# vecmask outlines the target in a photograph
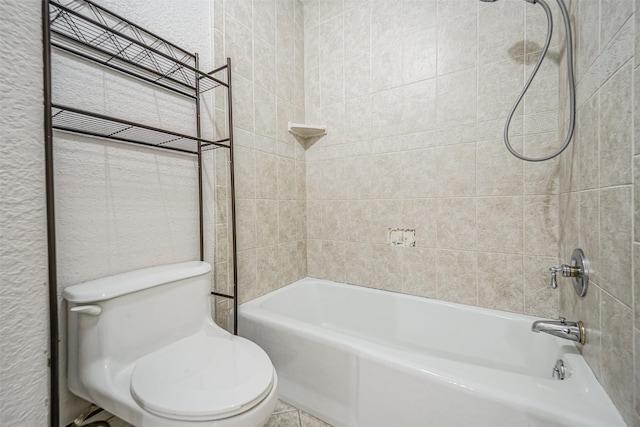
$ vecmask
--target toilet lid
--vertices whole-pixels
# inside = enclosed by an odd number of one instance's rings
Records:
[[[184,420],[212,420],[229,417],[248,410],[263,400],[272,389],[274,372],[270,359],[262,349],[252,342],[238,336],[210,336],[199,334],[182,340],[147,355],[138,360],[133,369],[130,388],[133,397],[142,408],[154,414],[168,418]]]

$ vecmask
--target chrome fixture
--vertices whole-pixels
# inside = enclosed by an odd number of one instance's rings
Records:
[[[558,287],[556,274],[560,273],[564,277],[571,277],[575,292],[581,297],[585,296],[587,292],[589,279],[589,262],[581,249],[574,249],[571,260],[571,264],[569,265],[564,264],[559,267],[553,267],[549,268],[551,275],[551,287],[555,289]]]
[[[558,359],[552,371],[552,378],[554,378],[558,380],[564,380],[566,375],[566,369],[564,363],[562,359]]]
[[[553,153],[549,155],[541,157],[528,157],[515,151],[509,140],[509,129],[512,118],[518,106],[521,102],[525,94],[536,75],[547,52],[551,41],[553,26],[553,21],[551,12],[549,7],[544,0],[524,0],[533,4],[539,4],[544,10],[547,16],[547,35],[545,43],[539,58],[533,70],[507,116],[504,129],[504,143],[509,152],[516,157],[522,160],[532,162],[539,162],[552,159],[562,153],[568,146],[572,138],[575,126],[575,117],[576,103],[575,86],[573,68],[573,48],[571,28],[569,14],[566,6],[563,0],[556,0],[562,15],[564,24],[566,37],[567,69],[567,77],[569,89],[570,107],[570,116],[568,130],[563,145]],[[480,0],[484,2],[493,2],[497,0]]]
[[[550,320],[539,320],[534,322],[531,327],[532,331],[537,333],[541,332],[584,344],[586,336],[584,325],[582,321],[575,322],[571,321],[566,321],[565,317],[560,317],[560,319],[556,321]]]

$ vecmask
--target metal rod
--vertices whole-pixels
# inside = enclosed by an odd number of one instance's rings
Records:
[[[54,6],[80,19],[98,27],[108,32],[119,36],[167,59],[173,62],[179,62],[177,59],[169,55],[154,48],[152,48],[131,37],[109,27],[61,4],[54,1],[50,1]],[[126,23],[132,27],[140,30],[163,42],[172,47],[181,51],[193,59],[194,59],[193,53],[191,53],[169,42],[139,26],[123,18],[108,10],[98,6],[90,1],[84,0],[85,3],[89,4]],[[193,67],[189,67],[194,71],[196,71]]]
[[[221,147],[228,147],[227,145],[204,139],[167,130],[121,119],[118,119],[104,115],[58,104],[53,104],[52,107],[78,114],[96,118],[112,122],[149,130],[164,134],[171,135],[181,138],[196,141],[201,141],[208,145],[215,145]],[[57,129],[72,131],[78,133],[85,133],[89,135],[107,138],[118,139],[118,138],[92,133],[87,131],[69,128],[64,128],[57,126],[53,126]],[[139,143],[134,140],[120,139],[128,142]],[[196,154],[196,151],[191,152]],[[152,144],[146,144],[150,145],[156,146]]]
[[[83,0],[88,4],[130,25],[143,31],[149,35],[186,54],[194,58],[194,54],[174,44],[144,28],[140,27],[139,25],[135,24],[127,19],[120,16],[115,13],[100,6],[96,4],[89,0]]]
[[[233,291],[234,299],[233,303],[234,309],[234,335],[238,334],[238,312],[237,308],[239,296],[238,291],[237,241],[236,234],[236,216],[235,193],[234,166],[233,126],[232,101],[232,92],[231,59],[227,57],[227,80],[228,84],[227,89],[228,94],[227,98],[228,116],[229,153],[230,173],[231,212],[232,242],[233,272]]]
[[[198,141],[197,146],[198,179],[199,218],[199,237],[200,257],[200,261],[204,261],[204,223],[203,200],[203,181],[202,177],[203,173],[202,160],[201,131],[201,126],[199,84],[200,80],[196,78],[195,85],[195,94],[196,98],[195,102],[196,108],[196,129]],[[199,68],[199,57],[197,53],[195,53],[195,60],[196,68]]]
[[[60,127],[56,126],[55,130],[76,134],[81,135],[100,138],[105,139],[118,141],[137,145],[141,145],[153,148],[168,150],[181,153],[183,154],[196,155],[198,152],[172,147],[142,142],[134,140],[113,136],[106,136],[102,134],[96,133],[89,131],[81,131],[71,128]]]
[[[216,296],[230,299],[234,299],[235,297],[232,295],[230,295],[213,291],[211,294],[212,295]]]
[[[183,67],[190,70],[195,73],[194,78],[196,81],[198,76],[203,76],[222,85],[226,85],[225,83],[205,73],[190,65],[186,64],[178,59],[145,44],[127,35],[113,29],[103,24],[89,18],[73,10],[54,2],[52,2],[55,6],[68,13],[94,25],[110,33],[118,36],[141,47],[145,50],[164,58],[174,63],[178,63]],[[124,19],[102,8],[97,7],[101,9],[134,27],[143,31],[174,47],[178,48],[136,25],[132,24]],[[100,50],[93,45],[85,44],[93,49]],[[86,2],[96,7],[94,4],[84,0]],[[193,54],[189,53],[189,54],[193,59]]]
[[[49,344],[50,390],[49,408],[50,412],[50,427],[59,427],[59,335],[57,289],[57,270],[56,247],[55,218],[54,178],[53,157],[53,136],[51,110],[52,84],[51,79],[51,47],[48,0],[42,0],[43,59],[43,98],[45,165],[45,172],[47,227],[48,283],[49,317],[49,330],[50,340]]]
[[[104,61],[78,51],[69,48],[63,45],[53,42],[52,46],[64,51],[78,56],[82,58],[108,67],[128,75],[163,88],[189,98],[193,98],[193,95],[176,88],[146,77],[128,70],[113,63]],[[149,69],[142,67],[123,58],[118,58],[122,61],[131,65],[145,70],[156,75],[160,75],[158,73]],[[169,77],[163,77],[178,85],[191,89],[193,89],[184,83]],[[69,37],[61,33],[61,36],[67,38]],[[97,48],[95,49],[103,52],[105,52]]]
[[[210,75],[215,74],[227,68],[228,67],[225,63],[225,65],[219,67],[211,71],[206,73],[206,74]]]

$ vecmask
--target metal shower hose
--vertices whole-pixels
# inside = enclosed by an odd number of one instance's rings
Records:
[[[535,0],[535,2],[541,5],[545,11],[547,16],[548,31],[546,40],[541,54],[531,74],[510,111],[506,120],[504,131],[504,141],[506,147],[512,155],[522,160],[532,162],[539,162],[551,159],[559,155],[566,149],[570,142],[573,135],[575,124],[575,88],[573,70],[573,51],[571,29],[568,12],[563,0],[556,0],[560,8],[565,26],[566,38],[567,64],[567,68],[570,102],[570,119],[568,132],[566,138],[562,147],[555,152],[547,156],[538,158],[525,156],[515,151],[509,140],[509,127],[514,113],[520,103],[538,71],[545,56],[548,50],[551,39],[553,27],[552,15],[549,7],[544,0]]]

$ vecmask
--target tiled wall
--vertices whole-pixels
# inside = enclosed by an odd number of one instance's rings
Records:
[[[488,4],[474,0],[447,1],[351,1],[311,0],[305,3],[305,110],[307,122],[326,124],[329,132],[306,151],[307,203],[307,265],[311,276],[539,316],[557,316],[559,293],[548,288],[547,268],[557,263],[559,186],[557,160],[533,164],[514,159],[501,143],[504,119],[535,61],[546,36],[544,13],[530,3],[505,1]],[[541,154],[557,143],[559,36],[554,36],[551,53],[514,118],[511,133],[514,146],[528,155]],[[388,228],[416,228],[416,247],[392,247],[387,244]]]
[[[239,295],[242,302],[248,300],[306,276],[305,207],[305,173],[304,150],[287,131],[287,122],[304,121],[303,18],[302,3],[296,0],[215,0],[214,5],[214,41],[216,62],[223,62],[227,56],[233,59],[233,109],[235,154],[238,268]],[[228,265],[229,256],[219,250],[216,266],[218,291],[228,290],[232,270]],[[222,248],[225,235],[229,236],[228,210],[220,203],[223,210],[218,216],[218,248]],[[216,187],[219,201],[228,200],[228,182],[225,174],[221,172]],[[224,324],[229,302],[219,301],[218,321]],[[218,166],[225,167],[226,153],[218,152]],[[226,114],[221,110],[216,110],[216,119],[222,123]],[[216,106],[222,106],[222,99],[217,99]]]
[[[577,92],[577,118],[575,139],[561,158],[560,189],[560,256],[568,263],[573,248],[581,247],[591,262],[592,273],[587,296],[578,298],[567,280],[561,287],[561,313],[568,318],[583,320],[587,329],[587,343],[581,348],[584,356],[629,425],[640,425],[640,314],[639,310],[640,224],[640,199],[638,178],[640,171],[640,143],[637,113],[640,69],[639,64],[640,39],[637,30],[639,14],[634,12],[634,0],[599,1],[572,1],[571,7],[572,23],[574,27]],[[562,108],[560,114],[562,132],[566,130],[569,111],[564,66],[559,69]],[[635,298],[633,283],[635,263]]]

